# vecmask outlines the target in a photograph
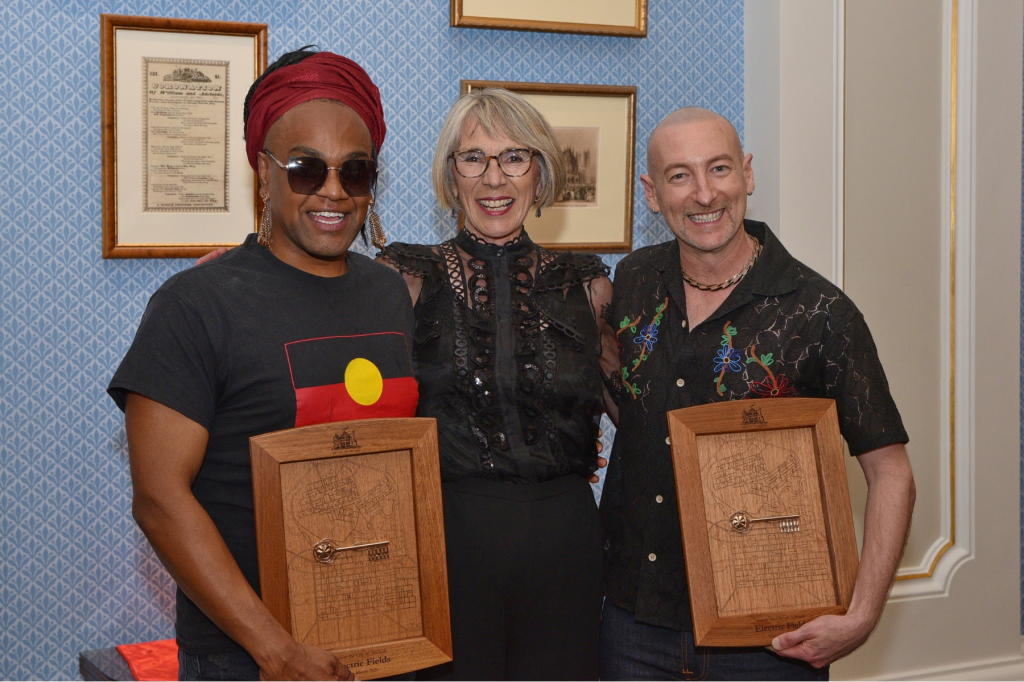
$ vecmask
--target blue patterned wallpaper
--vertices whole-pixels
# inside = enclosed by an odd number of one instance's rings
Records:
[[[78,650],[167,637],[172,635],[173,585],[129,515],[131,493],[122,416],[103,389],[130,342],[149,296],[166,278],[190,264],[180,260],[102,260],[100,250],[99,13],[267,22],[270,57],[310,42],[357,59],[381,86],[390,133],[381,158],[385,168],[381,215],[392,239],[431,243],[454,234],[454,222],[436,208],[428,181],[433,142],[448,107],[458,94],[459,78],[638,85],[637,169],[644,167],[646,139],[659,118],[684,103],[712,107],[743,126],[743,0],[650,0],[650,33],[646,40],[454,29],[448,28],[448,0],[208,0],[106,1],[88,0],[6,0],[0,4],[0,476],[0,679],[75,678]],[[647,211],[637,179],[635,246],[667,240],[669,231]]]

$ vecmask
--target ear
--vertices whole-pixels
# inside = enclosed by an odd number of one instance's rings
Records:
[[[746,188],[748,195],[755,190],[754,174],[752,168],[752,161],[753,155],[749,152],[744,158],[742,167],[746,183]]]
[[[263,152],[257,153],[258,167],[258,175],[260,183],[260,196],[269,196],[270,188],[270,171],[269,160]]]
[[[645,197],[649,208],[652,212],[657,214],[661,212],[660,207],[655,190],[654,183],[651,177],[646,174],[642,174],[640,178],[644,188]]]
[[[458,199],[459,195],[458,188],[458,183],[456,179],[456,171],[453,158],[448,158],[447,163],[447,169],[445,175],[445,181],[455,198]]]

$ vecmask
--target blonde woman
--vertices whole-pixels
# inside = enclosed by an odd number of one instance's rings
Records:
[[[615,335],[600,314],[612,297],[607,267],[594,255],[551,252],[530,241],[523,222],[555,202],[563,184],[563,157],[546,119],[521,96],[495,87],[463,96],[453,105],[441,132],[433,165],[433,185],[442,207],[463,213],[466,225],[453,240],[431,246],[396,243],[381,250],[380,259],[403,273],[415,308],[413,363],[421,394],[417,415],[437,418],[440,442],[454,657],[451,668],[426,672],[456,679],[596,679],[601,606],[603,533],[588,480],[604,461],[597,456],[597,420],[605,406],[615,411],[603,384],[618,369]]]

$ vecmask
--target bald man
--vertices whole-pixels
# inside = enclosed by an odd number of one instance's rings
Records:
[[[601,654],[601,679],[828,679],[828,664],[861,646],[877,624],[904,545],[915,498],[913,477],[904,446],[908,439],[862,314],[841,290],[793,258],[764,223],[744,219],[747,198],[755,189],[751,154],[744,155],[735,127],[718,114],[696,107],[672,112],[653,132],[648,143],[648,172],[641,177],[650,210],[662,216],[676,239],[631,253],[617,266],[609,318],[618,332],[621,369],[620,418],[600,508],[608,534]],[[727,400],[792,396],[835,399],[842,433],[869,483],[862,556],[850,609],[845,616],[822,616],[775,638],[770,648],[708,649],[694,646],[666,416],[668,410]]]

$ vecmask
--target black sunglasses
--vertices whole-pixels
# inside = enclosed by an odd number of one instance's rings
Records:
[[[311,195],[316,194],[326,182],[330,170],[338,170],[340,184],[349,197],[361,197],[369,194],[376,181],[377,175],[377,163],[371,159],[350,159],[345,161],[338,167],[329,167],[323,159],[309,156],[291,157],[286,165],[278,161],[267,149],[262,151],[281,168],[286,170],[289,184],[292,191],[300,194]]]

